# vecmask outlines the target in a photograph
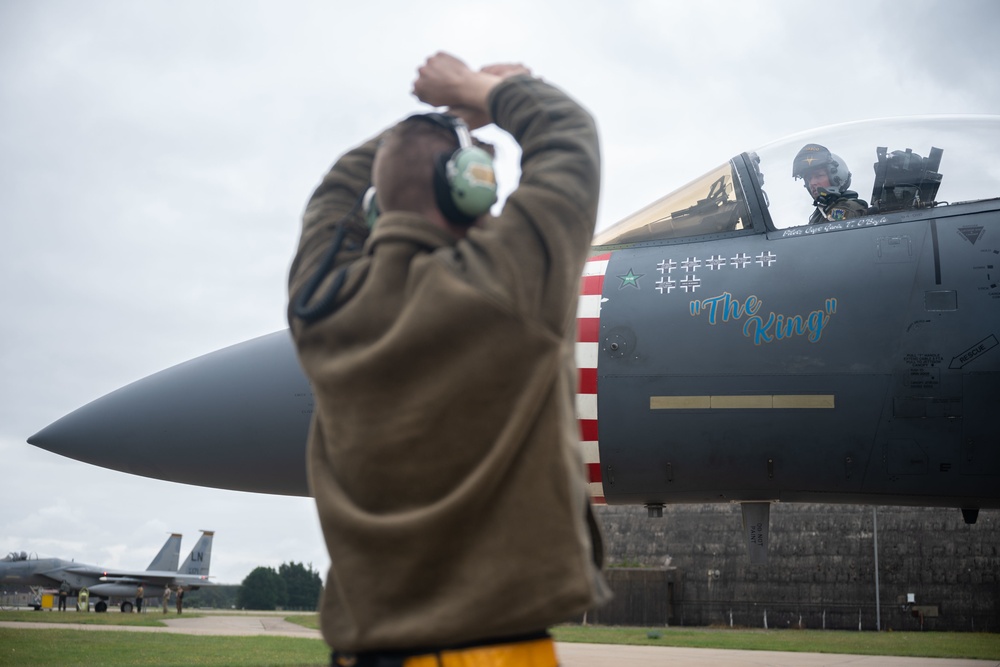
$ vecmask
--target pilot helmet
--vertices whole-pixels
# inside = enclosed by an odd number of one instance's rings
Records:
[[[851,184],[851,173],[845,161],[837,155],[832,153],[824,146],[810,143],[803,146],[795,157],[793,164],[793,178],[806,180],[807,173],[822,166],[826,168],[830,184],[828,191],[839,193],[845,192]],[[804,181],[804,187],[809,190],[809,183]]]

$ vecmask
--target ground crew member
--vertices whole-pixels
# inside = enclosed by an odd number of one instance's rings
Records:
[[[70,591],[70,585],[64,578],[60,584],[58,596],[58,611],[66,611],[66,604],[68,595]]]
[[[299,247],[291,268],[289,318],[302,365],[311,382],[316,402],[309,439],[308,474],[331,560],[321,607],[322,636],[334,648],[333,664],[438,665],[557,665],[548,626],[580,616],[609,596],[600,572],[601,544],[586,488],[574,413],[575,371],[573,357],[578,286],[595,225],[600,175],[598,137],[592,117],[575,102],[519,65],[496,65],[475,72],[453,56],[438,53],[421,66],[413,91],[420,100],[454,115],[414,115],[340,157],[307,204]],[[489,215],[496,183],[489,158],[471,147],[466,131],[492,121],[522,145],[522,180],[498,216]]]
[[[816,224],[863,216],[867,213],[868,206],[866,202],[860,199],[857,192],[849,190],[852,175],[844,160],[819,144],[806,144],[797,154],[793,163],[793,179],[803,179],[805,188],[813,199],[814,209],[807,224]]]
[[[171,590],[169,586],[165,586],[163,595],[162,600],[162,611],[164,615],[168,613],[169,600],[171,595]]]
[[[144,593],[144,586],[140,583],[137,587],[135,600],[136,606],[136,612],[141,613],[143,609]]]

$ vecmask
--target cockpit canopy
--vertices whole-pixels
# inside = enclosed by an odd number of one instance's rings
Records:
[[[840,156],[852,175],[850,187],[869,209],[867,215],[888,216],[884,223],[892,222],[897,213],[1000,197],[1000,116],[937,116],[884,119],[843,124],[797,134],[737,157],[597,234],[592,245],[601,247],[663,241],[722,233],[776,230],[807,224],[816,207],[803,179],[792,177],[794,161],[806,144],[817,144]]]

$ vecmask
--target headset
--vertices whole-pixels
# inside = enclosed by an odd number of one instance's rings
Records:
[[[459,226],[470,226],[481,216],[488,212],[497,199],[497,185],[493,160],[489,153],[473,144],[469,128],[461,118],[437,112],[410,116],[407,120],[423,121],[445,129],[457,136],[459,147],[453,153],[442,152],[434,158],[433,186],[436,204],[448,221]],[[366,221],[371,228],[379,214],[373,187],[364,195],[364,209]]]
[[[455,133],[460,147],[452,153],[444,152],[435,157],[433,183],[436,203],[444,216],[451,223],[466,227],[472,225],[478,217],[488,212],[497,199],[497,188],[493,160],[489,153],[473,144],[468,126],[460,118],[440,113],[417,114],[409,118],[431,123]],[[326,255],[317,269],[293,300],[293,314],[308,324],[317,321],[336,310],[335,298],[346,280],[346,266],[340,269],[331,286],[314,306],[307,305],[331,270],[346,238],[346,222],[361,209],[369,230],[373,227],[380,213],[373,185],[362,194],[338,224],[336,234]]]

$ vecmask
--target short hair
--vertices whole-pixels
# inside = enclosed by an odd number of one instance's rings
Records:
[[[412,116],[398,123],[385,137],[377,152],[373,175],[379,206],[382,211],[402,210],[420,213],[437,207],[433,184],[435,159],[443,153],[448,155],[459,147],[457,135],[445,127],[418,116]]]

